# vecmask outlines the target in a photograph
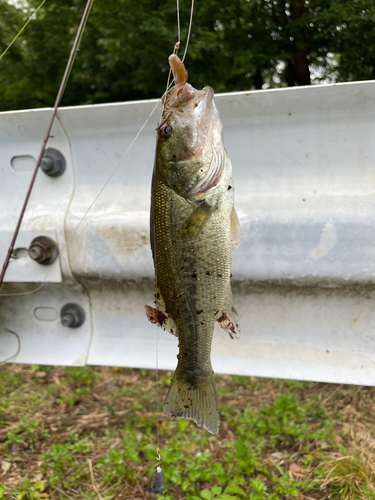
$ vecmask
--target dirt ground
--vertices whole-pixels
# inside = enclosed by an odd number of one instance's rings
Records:
[[[189,422],[169,420],[160,412],[156,414],[157,398],[159,411],[168,388],[171,373],[159,372],[158,397],[154,371],[97,367],[70,368],[17,365],[0,365],[0,499],[94,499],[111,500],[157,498],[150,491],[151,477],[156,464],[156,425],[158,420],[160,447],[167,484],[166,493],[157,496],[166,500],[227,499],[291,499],[306,500],[374,498],[375,392],[374,388],[229,376],[216,376],[221,424],[219,436],[213,436]]]

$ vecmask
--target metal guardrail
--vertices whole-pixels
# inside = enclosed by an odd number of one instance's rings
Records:
[[[375,82],[357,83],[217,95],[216,100],[224,126],[225,143],[234,171],[236,205],[243,231],[240,249],[233,252],[233,289],[242,324],[242,339],[232,342],[223,331],[214,332],[213,365],[215,372],[375,385],[375,143],[372,139],[375,131]],[[17,349],[16,331],[21,341],[21,350],[13,362],[70,365],[95,364],[155,368],[156,327],[148,323],[144,313],[144,303],[153,304],[153,268],[148,236],[150,188],[155,142],[155,114],[79,228],[74,228],[121,158],[156,101],[130,103],[60,108],[48,146],[59,150],[66,159],[66,171],[59,177],[49,177],[40,171],[18,242],[17,259],[12,259],[2,293],[32,290],[44,279],[48,268],[31,260],[26,250],[34,238],[43,234],[55,240],[61,250],[68,242],[68,249],[56,260],[43,288],[34,294],[0,298],[0,360],[11,356]],[[47,122],[50,110],[32,110],[0,114],[0,261],[4,258]],[[159,329],[159,368],[176,368],[177,339]],[[85,322],[78,329],[62,326],[59,313],[66,303],[78,303],[85,312]]]

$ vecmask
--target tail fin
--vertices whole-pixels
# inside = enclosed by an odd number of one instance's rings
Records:
[[[189,383],[178,377],[177,371],[172,380],[170,388],[164,403],[164,413],[170,416],[194,421],[198,426],[202,426],[213,434],[217,434],[219,431],[220,420],[217,405],[216,393],[213,374],[207,379],[195,385]]]

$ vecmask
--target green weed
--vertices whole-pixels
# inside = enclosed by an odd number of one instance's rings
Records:
[[[88,386],[97,380],[98,376],[93,369],[89,366],[82,367],[68,367],[64,369],[66,376],[67,374],[66,380],[68,383],[73,382],[77,387]]]
[[[76,455],[81,456],[87,454],[89,450],[87,443],[87,438],[79,439],[77,434],[69,434],[67,443],[53,443],[51,446],[49,451],[41,454],[42,464],[42,472],[49,474],[49,482],[52,486],[60,480],[65,488],[72,482],[80,478],[85,472],[83,465],[76,459]]]
[[[14,430],[7,432],[7,439],[5,442],[5,447],[11,443],[18,444],[34,445],[38,440],[47,438],[49,434],[48,430],[44,428],[43,423],[37,420],[32,420],[26,417],[24,417],[21,422],[16,426]]]
[[[8,493],[11,494],[13,499],[20,500],[37,500],[41,499],[48,498],[47,494],[42,492],[45,486],[45,483],[40,481],[32,483],[29,479],[25,479],[20,486],[15,488],[10,492],[8,488],[0,484],[0,500],[4,499],[5,500]]]
[[[159,414],[160,450],[167,488],[157,499],[212,500],[288,500],[301,497],[322,498],[328,494],[332,500],[375,499],[373,488],[375,478],[372,467],[374,447],[360,442],[356,448],[346,434],[344,449],[336,437],[346,425],[354,426],[361,417],[361,426],[371,434],[373,422],[372,409],[375,390],[293,382],[274,381],[249,377],[217,376],[217,386],[220,400],[221,428],[218,436],[213,436],[191,422],[180,420],[169,420]],[[91,458],[96,482],[104,499],[109,500],[125,487],[123,497],[142,496],[149,486],[156,462],[156,397],[154,372],[127,369],[28,367],[23,368],[7,366],[0,369],[0,465],[2,456],[13,465],[1,476],[0,499],[35,499],[44,498],[80,500],[92,500],[98,496],[93,491],[87,460]],[[160,411],[172,374],[160,374],[158,407]],[[355,405],[355,421],[350,412]],[[25,469],[30,479],[25,483]],[[27,468],[20,466],[29,460]]]

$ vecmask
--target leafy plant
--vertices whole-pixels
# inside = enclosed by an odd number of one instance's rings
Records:
[[[77,435],[71,434],[70,435],[67,443],[53,443],[50,448],[49,452],[42,453],[41,455],[43,471],[49,473],[49,483],[52,485],[61,480],[66,487],[71,481],[78,479],[83,472],[82,465],[75,461],[75,456],[88,454],[89,449],[87,443],[87,437],[79,440]],[[69,476],[66,478],[66,474],[69,469]]]
[[[319,498],[322,484],[330,496],[342,500],[375,499],[372,489],[375,482],[372,467],[374,461],[371,418],[375,389],[316,384],[297,383],[242,377],[218,376],[217,385],[220,400],[221,428],[218,436],[213,436],[191,422],[158,417],[160,451],[167,489],[165,493],[157,496],[161,500],[181,498],[197,500],[280,500],[303,497]],[[103,499],[111,500],[124,488],[124,495],[140,496],[149,486],[156,462],[156,420],[155,379],[153,371],[141,374],[135,370],[52,368],[41,380],[36,374],[42,368],[0,367],[0,455],[5,457],[0,494],[6,500],[17,499],[17,495],[23,495],[22,499],[57,498],[65,491],[71,500],[92,500],[98,496],[93,491],[87,459],[91,458],[96,483]],[[61,393],[77,392],[82,389],[88,392],[71,405],[62,400]],[[344,429],[358,425],[368,429],[368,442]],[[356,421],[352,422],[344,401],[350,401],[348,408],[356,408]],[[24,459],[30,460],[26,467],[30,483],[24,481]],[[159,406],[168,388],[161,383]],[[170,379],[171,373],[165,373],[159,379]]]
[[[42,492],[45,486],[45,482],[36,482],[32,483],[27,477],[18,488],[13,489],[12,493],[12,497],[18,500],[42,500],[40,499],[49,498],[47,494]],[[5,495],[9,489],[0,484],[0,500],[5,499]]]

